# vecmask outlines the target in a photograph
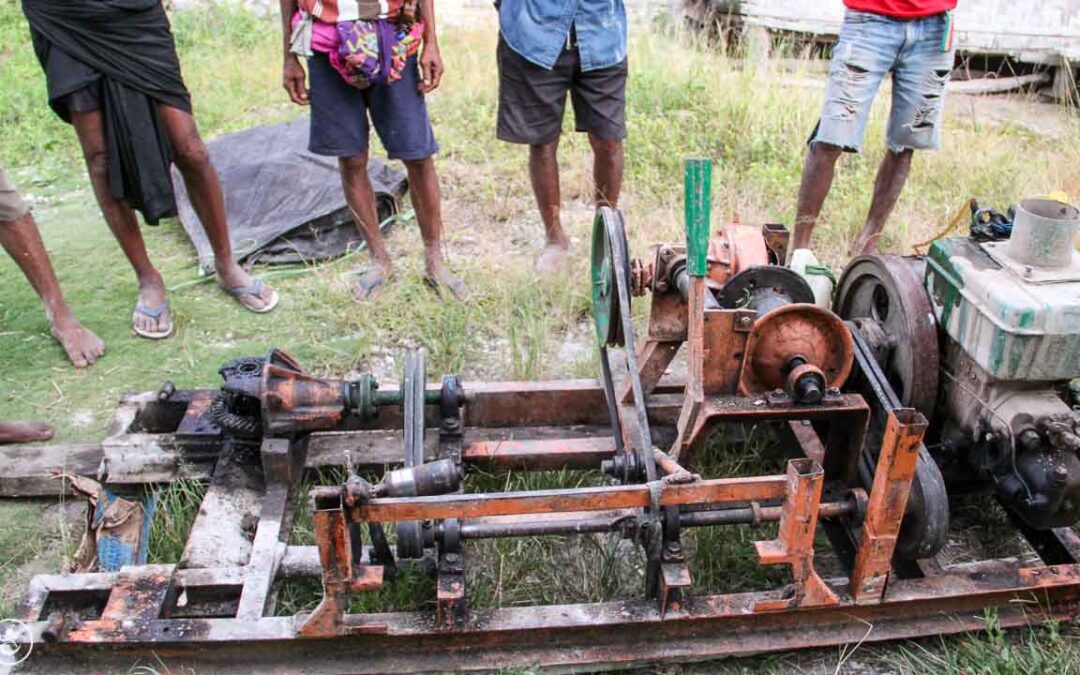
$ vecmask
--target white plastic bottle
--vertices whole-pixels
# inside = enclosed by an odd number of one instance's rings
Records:
[[[816,304],[826,309],[830,307],[833,290],[835,283],[835,278],[830,269],[819,262],[812,250],[804,248],[794,250],[791,257],[790,268],[805,278],[813,292]]]

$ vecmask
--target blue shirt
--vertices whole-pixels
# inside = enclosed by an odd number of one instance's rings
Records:
[[[627,20],[623,0],[501,0],[499,7],[500,31],[508,46],[527,60],[544,68],[552,69],[567,43],[572,24],[575,29],[582,72],[618,65],[627,57]]]

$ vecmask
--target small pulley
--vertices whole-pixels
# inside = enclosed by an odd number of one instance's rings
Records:
[[[409,468],[418,467],[424,463],[425,406],[426,372],[424,354],[419,351],[409,351],[405,358],[404,375],[401,385],[403,397],[404,443],[404,467]],[[417,521],[401,521],[396,524],[397,553],[399,558],[419,558],[423,556],[424,544],[424,529],[422,523]]]
[[[624,304],[627,314],[630,310],[629,301],[630,293],[626,293],[626,303],[621,302],[616,265],[630,288],[631,271],[622,212],[602,206],[597,212],[593,228],[591,266],[592,300],[594,325],[598,342],[603,346],[621,347],[625,345],[625,334],[621,317]]]

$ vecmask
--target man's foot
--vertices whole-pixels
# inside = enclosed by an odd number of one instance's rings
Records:
[[[543,251],[536,261],[536,270],[543,275],[552,275],[556,274],[562,270],[566,263],[569,247],[569,242],[548,242]]]
[[[442,289],[446,289],[455,300],[463,303],[468,301],[472,293],[461,279],[453,275],[441,260],[433,260],[429,258],[426,264],[424,279],[425,284],[439,295],[443,296]]]
[[[86,367],[92,364],[105,353],[105,344],[96,334],[85,328],[75,317],[66,320],[54,322],[51,329],[52,334],[63,348],[72,364],[78,368]]]
[[[391,272],[389,267],[381,265],[376,265],[364,273],[357,272],[359,276],[353,286],[352,292],[355,301],[359,303],[371,301],[377,298],[381,293],[386,282],[390,280]]]
[[[132,318],[132,326],[135,333],[140,336],[150,339],[163,339],[172,335],[173,327],[167,297],[167,293],[160,275],[140,281],[140,287],[138,299]]]
[[[0,444],[46,441],[53,437],[53,428],[43,421],[0,421]]]
[[[259,279],[253,277],[234,262],[230,261],[217,266],[216,270],[217,282],[219,286],[237,300],[245,308],[256,313],[266,313],[275,308],[278,302],[279,298],[275,290],[268,284]]]
[[[866,255],[875,255],[879,253],[878,242],[881,235],[876,233],[868,237],[864,235],[860,235],[852,249],[851,256],[856,257]]]

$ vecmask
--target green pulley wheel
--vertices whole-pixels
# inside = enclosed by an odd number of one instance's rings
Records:
[[[619,246],[624,263],[623,280],[631,278],[627,253],[628,249],[622,212],[606,207],[597,209],[592,236],[591,277],[591,290],[594,325],[598,342],[602,346],[620,347],[625,345],[625,339],[615,269],[614,247]]]

